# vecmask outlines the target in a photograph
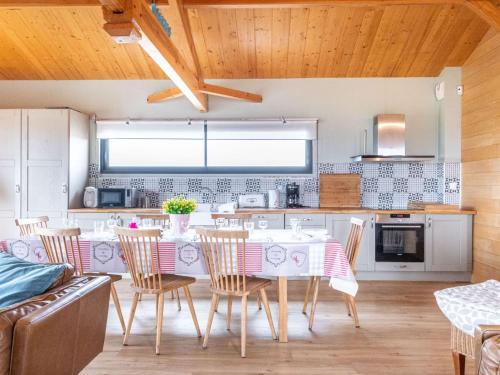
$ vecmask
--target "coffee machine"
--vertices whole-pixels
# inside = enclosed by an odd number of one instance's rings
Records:
[[[298,186],[295,182],[293,183],[288,183],[286,186],[286,207],[289,208],[293,208],[302,207],[300,203],[299,184]]]

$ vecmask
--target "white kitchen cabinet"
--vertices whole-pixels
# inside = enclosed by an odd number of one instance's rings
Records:
[[[325,228],[326,224],[326,214],[285,214],[285,228],[291,228],[290,223],[290,219],[298,219],[302,227],[306,229],[309,228]]]
[[[425,246],[425,267],[426,271],[471,271],[472,267],[472,215],[451,215],[437,214],[435,215],[426,215]]]
[[[21,217],[21,112],[18,110],[5,109],[0,111],[0,138],[1,142],[0,153],[0,238],[5,238],[17,232],[15,224],[15,218]]]
[[[266,220],[268,223],[268,229],[284,229],[284,215],[282,214],[255,214],[254,216],[253,214],[251,221],[255,223],[255,228],[258,229],[258,222],[261,220]]]
[[[345,246],[346,245],[350,227],[350,221],[352,217],[355,217],[367,221],[364,231],[360,250],[356,262],[356,271],[374,271],[375,267],[375,231],[374,220],[375,218],[373,214],[331,214],[326,216],[326,227],[330,235],[336,240],[340,242]]]
[[[1,215],[10,222],[4,225],[1,233],[3,238],[17,236],[17,230],[13,224],[14,217],[49,216],[49,226],[58,226],[67,215],[67,208],[81,208],[83,190],[87,182],[89,157],[89,116],[67,109],[0,109],[0,136],[2,147],[0,147],[0,170],[4,190],[0,194],[0,205]]]

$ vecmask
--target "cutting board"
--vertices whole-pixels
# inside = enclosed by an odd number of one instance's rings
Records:
[[[360,180],[361,178],[359,174],[320,174],[320,207],[330,208],[339,207],[360,207]]]
[[[454,211],[460,208],[459,207],[458,205],[444,204],[432,202],[409,202],[408,205],[408,209],[412,209],[430,211]]]

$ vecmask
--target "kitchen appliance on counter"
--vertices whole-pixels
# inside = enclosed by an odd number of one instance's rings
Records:
[[[129,189],[125,188],[104,188],[86,187],[85,189],[83,202],[85,208],[134,208],[138,207],[139,194],[137,190],[133,188]]]
[[[302,207],[300,203],[300,196],[299,185],[298,185],[294,182],[292,183],[288,183],[286,186],[286,207],[289,208],[295,208]]]
[[[424,251],[425,215],[417,214],[377,214],[375,222],[375,235],[376,251],[375,258],[376,262],[424,262]]]
[[[87,208],[96,208],[98,205],[98,189],[94,187],[89,186],[84,189],[83,205]]]
[[[266,206],[265,195],[263,194],[243,194],[245,195],[240,195],[238,198],[238,204],[239,208],[265,208]]]
[[[421,161],[433,159],[434,155],[406,155],[406,124],[405,115],[401,114],[380,114],[375,117],[373,132],[373,155],[366,154],[367,135],[365,130],[363,154],[350,157],[355,162],[371,162],[390,161],[394,162],[401,161]]]
[[[280,204],[280,196],[279,191],[274,189],[275,190],[269,190],[268,193],[268,208],[279,208]]]

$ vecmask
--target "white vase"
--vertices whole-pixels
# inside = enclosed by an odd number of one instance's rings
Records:
[[[170,223],[172,232],[174,236],[178,236],[183,234],[187,232],[189,224],[190,216],[189,214],[171,214],[169,215],[170,219]]]

